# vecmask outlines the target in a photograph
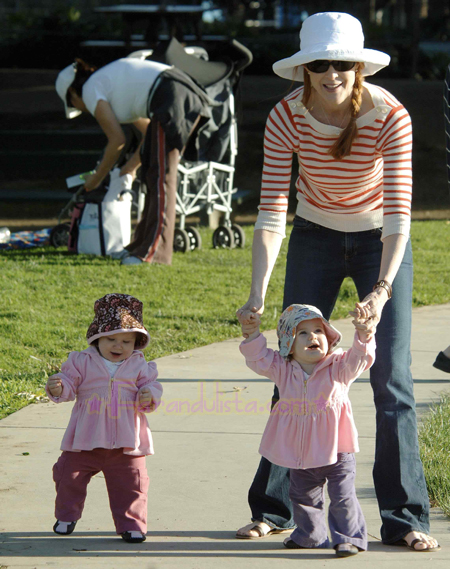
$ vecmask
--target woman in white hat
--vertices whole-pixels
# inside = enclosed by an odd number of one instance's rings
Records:
[[[371,381],[377,413],[377,434],[374,472],[374,480],[382,521],[381,536],[384,543],[406,545],[416,551],[433,551],[439,546],[429,534],[429,502],[418,447],[413,384],[409,367],[412,293],[412,258],[409,238],[412,179],[411,170],[412,130],[408,113],[396,98],[383,89],[364,82],[364,76],[372,75],[387,65],[390,59],[387,54],[364,48],[364,37],[360,22],[349,14],[328,12],[313,15],[304,21],[300,34],[300,51],[274,64],[273,69],[280,77],[305,83],[284,98],[271,112],[266,125],[261,197],[253,244],[253,273],[249,299],[237,313],[240,323],[250,322],[249,312],[262,313],[268,282],[284,236],[293,154],[299,166],[296,184],[297,207],[288,250],[283,308],[295,303],[307,303],[318,307],[329,320],[344,278],[352,277],[361,300],[357,305],[367,322],[377,325],[377,358],[371,370]],[[293,525],[288,493],[288,471],[263,458],[249,492],[252,522],[238,531],[235,537],[251,539],[291,529]]]

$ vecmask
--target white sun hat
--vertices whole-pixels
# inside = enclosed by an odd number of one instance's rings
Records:
[[[73,82],[75,78],[75,65],[71,64],[61,71],[58,75],[55,85],[56,90],[58,94],[63,101],[65,110],[66,118],[71,119],[79,116],[83,112],[73,107],[69,107],[67,104],[67,93],[68,89]]]
[[[390,61],[390,56],[383,52],[364,48],[364,35],[360,21],[349,14],[336,12],[325,12],[315,14],[309,17],[303,22],[300,32],[300,51],[288,58],[280,60],[273,64],[273,69],[276,74],[284,78],[297,81],[303,81],[303,69],[302,65],[317,60],[346,61],[352,61],[365,63],[361,75],[366,76],[372,75],[388,65]]]

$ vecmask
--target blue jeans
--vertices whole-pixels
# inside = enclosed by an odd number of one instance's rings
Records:
[[[394,282],[392,298],[386,303],[376,334],[377,349],[375,362],[370,371],[370,378],[376,410],[376,445],[373,478],[382,522],[381,536],[384,543],[393,543],[413,530],[429,532],[429,501],[419,453],[413,384],[410,369],[410,349],[412,290],[413,274],[411,245],[409,241],[403,260]],[[303,303],[317,306],[328,320],[332,312],[344,277],[353,278],[360,300],[365,297],[378,279],[382,252],[381,229],[350,233],[334,231],[296,216],[289,243],[284,294],[284,308],[294,303]],[[249,491],[249,501],[253,520],[264,521],[273,527],[290,528],[294,526],[289,498],[289,470],[275,465],[262,458],[254,480]],[[274,400],[279,398],[275,387]]]

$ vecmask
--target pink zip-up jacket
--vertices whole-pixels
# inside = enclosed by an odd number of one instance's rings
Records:
[[[63,388],[61,396],[55,399],[46,388],[49,398],[57,403],[76,400],[69,423],[62,441],[61,450],[68,451],[91,450],[95,448],[123,448],[125,454],[137,456],[154,454],[152,435],[144,412],[151,409],[139,405],[139,391],[146,386],[150,389],[155,405],[159,404],[163,390],[161,384],[156,379],[158,374],[155,362],[147,362],[142,352],[137,350],[119,366],[113,379],[106,367],[101,356],[96,348],[92,346],[81,352],[71,352],[57,375],[61,378]]]
[[[247,366],[258,374],[273,380],[280,391],[280,399],[272,410],[262,438],[259,452],[272,463],[285,467],[296,469],[309,469],[337,463],[337,453],[353,453],[359,451],[357,432],[348,395],[350,385],[356,378],[373,364],[375,357],[375,339],[365,344],[360,341],[356,332],[352,348],[345,352],[339,349],[328,355],[317,364],[309,378],[303,371],[299,363],[294,360],[288,362],[276,351],[267,348],[265,336],[261,335],[249,342],[240,344],[240,349],[246,360]]]

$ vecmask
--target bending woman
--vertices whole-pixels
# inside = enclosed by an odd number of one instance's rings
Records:
[[[56,83],[56,90],[64,103],[67,118],[74,118],[82,112],[88,112],[95,118],[107,137],[108,141],[103,157],[95,172],[85,180],[85,190],[90,191],[99,186],[116,162],[125,143],[125,135],[120,124],[133,123],[143,134],[143,178],[146,182],[147,192],[142,218],[135,231],[134,238],[123,253],[122,264],[138,264],[144,261],[171,264],[174,237],[177,170],[179,160],[190,138],[210,117],[209,105],[211,101],[203,90],[183,72],[173,67],[153,61],[124,58],[97,69],[78,59],[59,73]],[[134,176],[141,163],[140,146],[121,170],[121,176],[128,173]]]
[[[376,410],[376,448],[373,475],[382,522],[381,535],[384,543],[407,545],[418,551],[438,549],[437,541],[429,536],[429,501],[419,453],[413,385],[410,370],[410,346],[412,291],[412,260],[410,239],[411,165],[412,136],[410,117],[399,101],[384,89],[364,82],[362,77],[374,74],[389,63],[389,55],[363,48],[364,38],[360,22],[346,13],[318,13],[305,20],[300,33],[301,50],[291,57],[275,63],[274,70],[280,76],[305,83],[275,106],[267,121],[264,144],[265,153],[261,197],[253,244],[253,269],[251,291],[247,303],[236,313],[241,323],[249,322],[251,312],[262,313],[268,282],[284,236],[293,153],[300,164],[296,185],[298,202],[288,250],[283,309],[294,302],[318,306],[326,319],[330,318],[343,280],[348,276],[354,280],[360,300],[357,305],[368,325],[377,325],[377,359],[370,372]],[[253,523],[240,529],[235,537],[256,538],[293,528],[292,511],[289,499],[289,471],[262,458],[248,495]],[[279,399],[276,388],[273,401]]]

